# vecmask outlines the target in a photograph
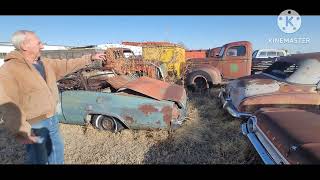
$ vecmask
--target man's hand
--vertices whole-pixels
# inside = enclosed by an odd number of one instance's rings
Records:
[[[33,133],[30,135],[25,136],[21,135],[18,135],[15,137],[18,142],[22,144],[33,144],[37,142],[38,138],[39,137],[35,136]]]
[[[102,53],[95,53],[97,54],[93,54],[91,57],[91,59],[92,61],[97,60],[101,60],[106,61],[107,59],[106,54]]]

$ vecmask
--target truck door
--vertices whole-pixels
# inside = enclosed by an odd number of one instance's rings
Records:
[[[248,63],[249,59],[251,61],[248,57],[247,53],[248,51],[245,45],[238,45],[236,46],[230,46],[226,49],[222,62],[223,62],[223,66],[222,70],[223,78],[228,79],[235,79],[243,76],[250,75],[250,68],[248,71]]]

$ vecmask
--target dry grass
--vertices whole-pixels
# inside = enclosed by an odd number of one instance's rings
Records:
[[[189,105],[189,116],[184,126],[170,134],[166,131],[139,131],[125,130],[116,134],[97,130],[91,127],[85,128],[80,126],[61,124],[61,131],[64,138],[65,146],[65,162],[68,164],[252,164],[261,163],[260,159],[248,140],[241,134],[240,121],[232,119],[229,115],[222,111],[216,100],[205,96],[200,96],[194,95],[190,98]],[[15,142],[1,126],[0,129],[0,164],[18,164],[23,163],[25,156],[24,147]]]
[[[213,98],[212,97],[216,97],[216,93],[211,96],[205,96],[191,95],[189,103],[189,117],[183,128],[178,129],[167,139],[150,148],[145,157],[144,163],[179,164],[258,164],[262,163],[261,162],[259,157],[246,138],[241,133],[240,124],[241,124],[240,120],[235,120],[223,111],[217,102],[217,99]],[[166,156],[160,155],[164,153]]]

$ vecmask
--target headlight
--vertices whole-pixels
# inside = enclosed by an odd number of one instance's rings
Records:
[[[253,116],[249,118],[247,122],[247,126],[248,132],[252,133],[256,131],[257,121],[255,116]]]

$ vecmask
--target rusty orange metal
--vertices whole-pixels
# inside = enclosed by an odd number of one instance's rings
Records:
[[[103,70],[111,70],[115,71],[118,75],[123,75],[136,74],[140,76],[146,76],[157,79],[161,79],[164,77],[159,77],[159,69],[160,63],[158,62],[148,62],[144,61],[140,58],[126,58],[124,55],[124,51],[130,49],[124,48],[109,48],[104,52],[107,56],[107,62],[104,66]]]
[[[186,61],[187,59],[198,58],[206,58],[207,54],[207,50],[186,50],[185,53],[185,57]]]
[[[181,102],[181,103],[186,101],[186,95],[185,91],[183,87],[175,84],[172,84],[154,79],[147,77],[141,77],[128,83],[123,86],[119,91],[126,89],[129,89],[148,96],[155,99],[160,100],[167,100],[177,102]]]
[[[251,74],[252,54],[252,44],[247,41],[240,41],[226,44],[222,46],[218,55],[218,56],[203,58],[198,58],[188,59],[185,65],[181,66],[185,69],[180,70],[185,73],[183,77],[185,84],[189,90],[196,91],[201,91],[214,86],[215,85],[222,84],[227,81],[241,77],[247,76]],[[216,52],[219,49],[215,49]]]
[[[207,53],[207,57],[217,57],[218,56],[221,49],[221,47],[215,47],[217,48],[209,49]]]
[[[246,41],[238,41],[240,42],[235,42],[229,43],[220,48],[224,51],[220,53],[221,56],[205,58],[199,58],[191,59],[187,60],[186,64],[186,68],[191,72],[193,68],[200,67],[204,65],[210,65],[218,69],[225,79],[235,79],[241,77],[246,76],[251,74],[252,54],[252,45],[250,42]],[[227,54],[228,50],[240,46],[245,48],[245,53],[241,56],[235,56]]]
[[[257,118],[257,127],[266,135],[269,140],[289,163],[290,164],[303,164],[318,163],[320,160],[320,136],[319,132],[320,128],[320,116],[319,112],[312,112],[304,110],[297,109],[279,108],[263,108],[258,111],[254,114]]]
[[[118,76],[107,78],[106,77],[105,81],[110,84],[113,88],[117,90],[118,89],[122,87],[129,82],[133,80],[127,76],[123,75],[120,75]]]

